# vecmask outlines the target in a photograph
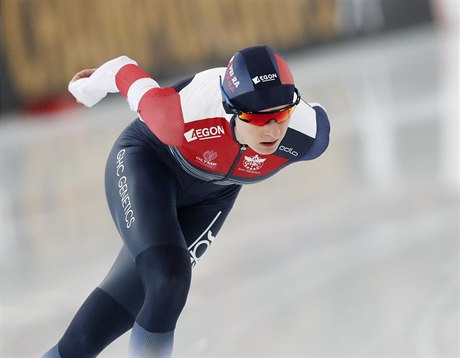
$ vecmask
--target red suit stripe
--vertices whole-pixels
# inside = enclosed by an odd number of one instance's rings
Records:
[[[136,81],[143,78],[150,78],[150,75],[142,69],[136,65],[132,64],[129,64],[122,67],[117,73],[115,79],[116,85],[120,92],[126,97],[129,89],[132,84]]]
[[[154,88],[149,90],[142,98],[139,103],[138,110],[139,115],[144,121],[148,127],[163,143],[174,146],[181,146],[184,139],[184,123],[179,94],[173,88],[170,87],[166,88]]]

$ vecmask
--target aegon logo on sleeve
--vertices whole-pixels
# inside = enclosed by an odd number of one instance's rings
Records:
[[[212,127],[196,129],[192,129],[185,133],[184,134],[185,139],[189,142],[196,140],[205,140],[209,139],[220,138],[225,132],[224,133],[224,128],[221,126],[214,126]]]

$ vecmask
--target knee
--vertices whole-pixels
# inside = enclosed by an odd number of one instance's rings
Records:
[[[185,304],[190,286],[191,276],[191,269],[189,253],[185,249],[169,245],[153,246],[139,254],[136,258],[136,265],[141,275],[145,290],[145,301],[138,319],[143,327],[155,331],[169,331],[174,329],[176,321]]]
[[[136,258],[136,265],[140,273],[144,286],[147,295],[156,295],[160,294],[173,298],[179,296],[187,295],[191,278],[191,268],[189,255],[188,251],[182,248],[170,245],[161,245],[152,247],[140,253]]]

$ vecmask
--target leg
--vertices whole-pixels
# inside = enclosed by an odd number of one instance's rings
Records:
[[[59,351],[57,345],[45,356],[51,358],[70,357],[94,357],[98,354],[110,343],[127,330],[131,328],[144,302],[144,288],[133,258],[124,245],[108,275],[80,309],[59,343]],[[229,213],[239,191],[238,187],[229,187],[222,192],[213,200],[179,209],[178,214],[180,225],[185,237],[190,255],[190,260],[193,266],[200,260],[205,251],[214,240]],[[142,265],[153,267],[161,261],[163,256],[168,256],[169,249],[160,246],[158,250],[154,250],[150,253],[145,253]],[[153,327],[150,329],[166,332],[156,334],[153,340],[156,345],[164,346],[168,341],[172,344],[171,327]],[[157,306],[160,313],[144,313],[143,317],[158,315],[156,322],[174,322],[181,311],[169,313],[173,318],[167,316],[166,312],[162,312],[164,304]],[[132,346],[141,346],[141,342],[136,341],[146,339],[142,326],[135,323]],[[156,283],[155,275],[151,275],[152,282],[148,287],[153,287]],[[160,266],[153,271],[166,271]],[[166,262],[175,262],[171,256]],[[174,307],[181,307],[182,303],[176,303]],[[152,260],[152,265],[148,264],[148,260]],[[163,313],[166,317],[158,317]],[[163,272],[160,276],[168,274]]]
[[[136,320],[130,342],[130,353],[137,356],[155,356],[168,357],[172,349],[173,334],[177,320],[185,304],[191,279],[190,261],[184,237],[177,217],[176,200],[177,193],[176,180],[168,168],[157,159],[149,149],[137,146],[123,148],[115,147],[109,158],[106,173],[106,192],[110,210],[127,249],[133,259],[145,292],[145,299]]]
[[[190,256],[194,265],[213,239],[231,208],[239,190],[238,186],[231,186],[225,189],[212,186],[195,190],[190,187],[183,192],[198,193],[209,190],[205,195],[206,203],[195,205],[197,197],[185,199],[186,205],[176,205],[177,191],[174,178],[167,167],[162,164],[148,148],[124,142],[125,148],[120,147],[123,139],[116,143],[107,163],[106,178],[106,191],[111,213],[125,245],[108,276],[88,299],[79,311],[59,344],[59,348],[52,349],[47,357],[59,357],[60,350],[63,357],[94,357],[112,341],[132,326],[136,316],[129,350],[140,356],[170,356],[175,325],[185,303],[190,283]]]
[[[212,193],[207,196],[207,200],[198,204],[192,206],[188,206],[178,209],[178,218],[187,243],[187,247],[189,251],[192,267],[196,265],[201,259],[207,249],[211,246],[232,208],[241,188],[240,186],[230,186],[221,188],[217,193]],[[191,188],[187,191],[195,192],[200,191],[200,187],[196,188]]]
[[[114,306],[118,305],[124,309],[131,319],[123,331],[134,325],[131,313],[136,315],[130,346],[131,354],[138,356],[168,356],[172,348],[173,334],[177,319],[185,303],[191,278],[190,261],[183,236],[176,216],[175,197],[176,193],[175,180],[164,165],[155,158],[155,153],[150,152],[148,148],[137,146],[130,146],[122,149],[116,144],[109,157],[106,169],[106,193],[111,213],[125,245],[117,260],[121,264],[116,264],[106,278],[80,309],[58,346],[58,350],[62,357],[95,357],[104,347],[103,343],[94,348],[93,343],[97,334],[108,335],[112,330],[110,323],[110,312],[105,313],[105,308],[110,306],[110,311],[114,311]],[[134,301],[130,294],[132,281],[122,278],[128,273],[135,277],[135,291],[141,291],[137,288],[142,287],[142,295],[135,294]],[[103,297],[101,304],[97,304],[97,297]],[[108,298],[113,301],[114,305],[107,305]],[[57,353],[55,348],[47,356]]]
[[[109,295],[99,288],[96,288],[90,295],[79,310],[61,339],[58,344],[58,349],[60,353],[61,357],[70,358],[85,357],[96,357],[104,348],[121,335],[132,327],[134,319],[125,308],[120,305]]]
[[[75,316],[58,344],[45,355],[46,358],[80,358],[95,357],[106,347],[117,338],[131,328],[144,300],[144,290],[133,261],[126,248],[123,247],[109,273],[102,283],[88,297]]]
[[[136,264],[142,276],[146,292],[144,304],[136,319],[131,336],[129,351],[131,355],[138,357],[167,357],[171,356],[176,323],[185,304],[191,280],[191,268],[188,252],[182,248],[170,245],[152,247],[140,253],[136,259]]]

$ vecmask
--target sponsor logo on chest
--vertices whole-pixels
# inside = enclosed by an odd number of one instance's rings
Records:
[[[264,163],[266,160],[266,158],[261,158],[257,155],[253,156],[254,157],[245,156],[245,158],[243,162],[243,166],[248,170],[251,171],[255,171],[259,170],[263,167]]]
[[[206,140],[218,138],[222,137],[222,135],[226,133],[225,132],[223,127],[219,125],[220,126],[214,126],[202,128],[198,128],[198,129],[193,128],[185,133],[184,132],[184,136],[188,143],[197,140]]]
[[[206,150],[200,158],[200,156],[196,156],[196,160],[202,164],[212,169],[213,168],[214,168],[218,165],[213,160],[217,158],[217,152],[216,152],[213,150]]]
[[[256,175],[260,175],[261,173],[260,171],[264,165],[267,159],[268,158],[262,158],[258,156],[257,154],[253,156],[244,156],[244,160],[242,162],[242,167],[238,167],[237,170],[241,172],[244,172],[251,175],[251,176]]]

